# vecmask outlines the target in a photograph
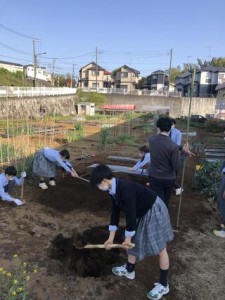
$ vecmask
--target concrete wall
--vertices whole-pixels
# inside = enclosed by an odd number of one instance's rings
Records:
[[[187,116],[189,108],[189,98],[184,97],[180,98],[176,97],[139,96],[131,95],[124,95],[110,94],[106,95],[107,99],[107,104],[134,104],[136,107],[136,109],[141,111],[141,105],[157,106],[170,107],[170,116],[173,117]],[[204,116],[207,114],[215,114],[216,98],[192,98],[191,114],[199,114]]]
[[[57,96],[26,98],[14,98],[8,99],[0,98],[0,118],[11,117],[9,116],[20,117],[24,116],[39,117],[40,115],[40,106],[44,106],[46,110],[46,113],[69,115],[75,111],[74,105],[74,101],[77,101],[76,96],[67,95],[63,96]],[[189,107],[189,98],[147,96],[124,95],[112,94],[106,94],[107,104],[134,104],[137,110],[141,111],[141,105],[154,106],[170,107],[170,115],[173,117],[187,116]],[[192,98],[192,105],[191,114],[199,114],[204,116],[207,114],[215,114],[216,98]]]
[[[13,116],[16,117],[28,117],[26,116],[35,117],[40,117],[40,106],[44,107],[47,113],[67,115],[70,115],[72,111],[75,111],[74,104],[74,98],[76,97],[70,95],[68,96],[52,96],[27,98],[12,98],[8,99],[0,98],[0,118],[4,118]]]

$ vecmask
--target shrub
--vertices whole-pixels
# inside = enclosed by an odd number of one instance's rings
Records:
[[[192,183],[192,188],[197,191],[199,191],[204,194],[207,198],[211,198],[216,199],[218,194],[218,190],[221,177],[221,162],[215,162],[215,163],[204,161],[201,165],[200,169],[195,174]]]
[[[100,142],[100,147],[101,149],[105,149],[106,144],[109,136],[109,129],[107,128],[101,128],[100,135],[99,134]]]
[[[207,121],[205,125],[207,130],[207,132],[223,132],[225,129],[225,121],[220,119],[213,118],[208,120]]]
[[[72,142],[72,141],[81,139],[84,135],[84,130],[83,125],[79,123],[78,125],[77,123],[72,131],[68,131],[66,136],[68,143]]]

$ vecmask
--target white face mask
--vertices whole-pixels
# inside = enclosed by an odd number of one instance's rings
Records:
[[[11,181],[15,180],[14,179],[14,177],[10,176],[8,176],[8,180]]]
[[[109,189],[107,185],[98,185],[98,189],[102,191],[107,191]]]

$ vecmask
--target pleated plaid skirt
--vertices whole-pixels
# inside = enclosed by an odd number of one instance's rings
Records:
[[[34,156],[32,167],[33,173],[41,177],[49,177],[47,178],[55,177],[56,170],[56,166],[55,163],[45,158],[44,153],[44,149],[40,149]]]
[[[158,197],[152,207],[138,222],[136,231],[135,235],[131,241],[136,245],[133,249],[128,250],[128,254],[135,256],[138,260],[142,260],[147,256],[158,255],[163,249],[167,247],[167,243],[173,240],[174,236],[171,225],[168,210],[163,201]]]

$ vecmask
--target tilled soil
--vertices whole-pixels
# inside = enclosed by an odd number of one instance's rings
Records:
[[[83,250],[79,248],[88,243],[103,243],[107,238],[107,229],[110,212],[110,197],[105,193],[91,188],[88,183],[67,176],[56,178],[57,185],[45,191],[39,190],[37,186],[25,183],[24,193],[26,200],[26,206],[20,207],[15,207],[11,204],[1,202],[0,215],[0,231],[1,245],[0,249],[1,265],[9,269],[12,262],[12,257],[16,252],[19,260],[27,262],[29,270],[38,269],[37,275],[32,273],[29,288],[29,300],[71,300],[75,299],[124,300],[137,300],[146,299],[146,294],[153,286],[159,275],[158,257],[150,257],[138,263],[136,267],[136,279],[132,280],[117,277],[111,273],[111,267],[126,262],[126,253],[122,250]],[[199,300],[225,299],[224,294],[224,282],[223,265],[225,261],[224,256],[224,241],[212,236],[212,230],[216,228],[219,221],[215,207],[211,207],[203,196],[190,190],[196,162],[195,157],[187,161],[183,199],[181,211],[180,226],[176,228],[179,197],[173,196],[170,205],[171,220],[175,231],[175,239],[170,244],[168,248],[171,264],[169,281],[171,293],[162,299],[172,300],[184,300],[188,299]],[[81,175],[85,173],[87,164],[107,162],[107,152],[105,151],[89,161],[77,165],[77,170]],[[137,180],[133,177],[121,174],[117,175],[132,180]],[[123,229],[118,234],[118,242],[122,241]],[[140,183],[145,184],[146,179],[138,179]],[[123,228],[124,221],[123,216],[121,222]],[[20,195],[19,188],[15,193]],[[112,154],[118,155],[119,150]],[[213,283],[215,289],[211,288]]]

